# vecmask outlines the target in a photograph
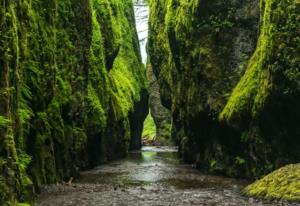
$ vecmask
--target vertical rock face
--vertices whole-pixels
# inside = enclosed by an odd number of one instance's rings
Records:
[[[135,27],[132,0],[79,0],[51,1],[29,0],[13,1],[1,0],[0,13],[0,189],[1,193],[0,204],[26,199],[32,183],[38,188],[42,184],[53,183],[59,181],[63,178],[76,175],[79,168],[89,167],[126,154],[130,145],[138,145],[141,129],[135,129],[133,124],[141,125],[147,113],[146,73],[141,61],[139,46]]]
[[[131,137],[130,140],[130,145],[129,149],[132,150],[136,150],[141,148],[142,146],[142,142],[141,138],[143,130],[144,121],[146,118],[149,111],[149,96],[148,91],[144,90],[143,90],[141,94],[141,99],[140,101],[135,103],[134,106],[133,111],[129,114],[130,126]]]
[[[172,110],[173,124],[172,134],[180,146],[181,154],[186,161],[196,162],[198,167],[204,169],[215,172],[221,172],[230,175],[251,177],[263,174],[287,162],[292,162],[300,159],[299,150],[299,130],[296,125],[300,116],[296,105],[299,104],[299,72],[297,67],[299,60],[296,54],[299,53],[299,46],[296,42],[297,30],[295,26],[299,20],[296,15],[300,5],[292,0],[279,1],[275,0],[260,1],[254,0],[235,1],[179,0],[158,1],[152,0],[150,4],[150,15],[148,52],[155,75],[157,76],[164,105]],[[258,41],[258,28],[260,24],[260,36]],[[293,145],[287,150],[289,144]]]
[[[156,77],[153,72],[153,70],[150,63],[149,63],[147,67],[147,75],[149,83],[148,92],[149,90],[149,106],[154,122],[156,126],[156,140],[159,142],[164,143],[162,142],[168,143],[165,141],[170,139],[170,138],[171,116],[170,111],[162,105],[161,100],[159,88],[159,85]]]
[[[234,89],[219,118],[232,125],[242,128],[242,139],[246,146],[246,151],[250,151],[249,166],[259,172],[264,172],[288,163],[300,162],[300,129],[298,125],[300,118],[300,111],[298,106],[300,103],[300,73],[299,69],[300,61],[299,27],[300,21],[299,15],[300,11],[300,2],[292,0],[269,0],[261,2],[261,22],[260,35],[255,52],[249,62],[247,70]]]

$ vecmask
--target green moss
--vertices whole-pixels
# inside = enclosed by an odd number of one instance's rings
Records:
[[[220,115],[220,120],[229,119],[235,119],[242,118],[243,114],[249,115],[255,117],[260,110],[261,110],[271,87],[267,77],[267,70],[263,70],[263,62],[266,57],[268,53],[267,49],[269,45],[268,46],[268,41],[269,35],[265,36],[266,34],[262,33],[259,41],[257,49],[255,53],[250,61],[249,66],[245,74],[241,79],[238,84],[233,91],[229,100],[225,107]],[[248,108],[252,108],[250,112]]]
[[[6,155],[3,159],[3,165],[0,170],[0,178],[5,177],[0,184],[7,193],[3,194],[0,204],[6,201],[13,202],[17,199],[27,202],[27,196],[32,196],[32,183],[27,174],[28,172],[37,190],[43,184],[53,183],[77,174],[78,168],[93,166],[99,163],[93,161],[94,156],[100,155],[102,159],[110,159],[126,154],[130,137],[129,113],[133,112],[134,104],[140,100],[140,92],[146,87],[145,70],[140,58],[137,35],[135,30],[132,0],[98,1],[100,0],[78,1],[67,0],[63,1],[51,0],[46,2],[38,0],[26,0],[16,2],[11,1],[0,6],[0,21],[1,25],[0,32],[0,53],[3,57],[0,61],[0,97],[0,136],[4,141],[0,143],[1,153]],[[6,167],[10,169],[12,173],[6,174]],[[29,159],[28,153],[33,160],[28,164]],[[108,154],[107,150],[113,151]]]
[[[251,59],[247,70],[245,74],[234,89],[228,102],[220,115],[220,120],[235,120],[243,118],[256,118],[265,107],[267,100],[271,98],[269,94],[276,93],[282,93],[282,95],[288,95],[288,93],[299,89],[295,85],[291,85],[292,82],[297,85],[298,75],[296,62],[300,62],[296,52],[299,51],[299,46],[297,46],[297,38],[294,30],[296,27],[296,12],[299,5],[294,1],[284,0],[286,1],[268,0],[263,4],[261,22],[262,20],[261,31],[256,51]],[[278,81],[277,75],[282,75],[286,77]],[[293,75],[289,77],[286,74],[291,72]],[[287,85],[279,85],[286,81]],[[280,19],[285,18],[284,22]],[[282,70],[286,67],[285,71]]]
[[[76,154],[82,151],[86,148],[87,141],[87,137],[85,131],[83,129],[74,127],[69,127],[67,128],[66,129],[68,142],[69,141],[71,145],[72,143],[72,148],[74,149],[73,153]]]
[[[89,105],[89,109],[87,110],[91,113],[91,117],[92,115],[96,117],[97,119],[92,120],[96,123],[96,122],[101,125],[103,126],[101,127],[105,126],[106,122],[106,113],[95,90],[90,84],[88,88],[88,93],[87,100]]]
[[[271,199],[277,199],[293,201],[300,201],[300,167],[299,163],[294,165],[288,165],[277,170],[269,174],[261,179],[250,185],[246,187],[244,191],[246,195],[260,198]]]
[[[3,204],[7,202],[12,202],[14,201],[13,197],[14,198],[12,194],[13,192],[10,187],[7,183],[7,180],[2,176],[0,176],[0,184],[1,192],[1,196],[0,200],[1,204]]]
[[[171,110],[173,118],[172,135],[180,145],[181,153],[186,161],[197,162],[198,166],[209,171],[217,170],[228,175],[254,177],[260,176],[287,163],[299,161],[299,127],[296,122],[300,120],[299,99],[299,36],[297,31],[299,2],[292,0],[273,0],[261,1],[260,10],[258,2],[217,1],[179,0],[158,1],[152,0],[150,4],[150,14],[148,51],[151,65],[158,80],[163,104]],[[261,17],[259,22],[259,11]]]
[[[134,101],[138,101],[140,98],[140,91],[146,87],[146,71],[144,67],[140,62],[141,61],[139,51],[139,47],[136,41],[136,33],[134,25],[134,18],[132,15],[128,15],[132,10],[132,3],[126,2],[122,3],[124,4],[116,3],[115,8],[126,18],[121,18],[116,24],[119,28],[122,40],[122,44],[118,51],[118,55],[116,57],[112,66],[112,70],[110,71],[109,75],[112,81],[112,88],[115,104],[114,102],[116,113],[118,118],[123,117],[131,110],[133,109]],[[141,81],[135,81],[138,77]],[[130,69],[135,67],[139,69]]]

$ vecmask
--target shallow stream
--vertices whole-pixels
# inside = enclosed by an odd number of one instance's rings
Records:
[[[248,182],[243,180],[203,174],[194,168],[193,165],[182,164],[177,156],[177,152],[176,148],[166,147],[145,147],[140,151],[131,152],[127,158],[102,165],[92,170],[86,171],[81,173],[81,177],[70,186],[63,185],[49,186],[45,187],[38,199],[38,205],[45,206],[64,206],[71,205],[90,206],[94,205],[101,206],[108,206],[112,205],[121,206],[138,206],[142,205],[161,206],[171,206],[178,205],[182,206],[191,205],[235,205],[239,206],[248,205],[297,205],[283,202],[263,202],[255,199],[242,196],[241,190]]]

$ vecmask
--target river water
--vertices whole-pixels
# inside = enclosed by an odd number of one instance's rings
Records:
[[[296,204],[281,202],[264,202],[242,196],[241,190],[248,182],[243,180],[203,174],[194,168],[193,165],[182,164],[177,156],[177,152],[176,148],[168,147],[143,147],[141,151],[131,152],[127,158],[102,165],[92,170],[82,172],[80,178],[75,180],[71,186],[59,185],[47,186],[39,196],[37,201],[37,205],[44,206],[66,206],[70,205],[91,206],[158,206],[178,206],[201,205],[231,206],[256,205],[296,205]]]

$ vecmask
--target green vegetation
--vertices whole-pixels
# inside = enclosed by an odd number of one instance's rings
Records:
[[[0,127],[4,127],[8,125],[10,122],[11,121],[3,116],[0,116]]]
[[[0,205],[15,205],[19,202],[33,202],[34,191],[39,191],[41,185],[56,183],[77,175],[80,169],[94,166],[113,159],[125,156],[128,150],[140,147],[142,124],[148,109],[146,70],[141,60],[133,12],[132,0],[47,0],[26,0],[10,1],[0,3],[0,199]],[[174,141],[180,146],[180,153],[185,161],[195,163],[197,167],[213,173],[249,178],[260,177],[284,165],[300,161],[300,87],[299,0],[267,0],[242,2],[234,0],[223,1],[181,0],[149,0],[150,13],[148,50],[149,62],[160,88],[156,88],[160,102],[172,112],[172,121],[161,122],[159,136],[157,130],[158,121],[149,114],[144,124],[143,136],[162,144]],[[275,198],[289,200],[299,200],[299,165],[290,165],[278,170],[246,188],[246,194],[266,198]]]
[[[171,110],[173,119],[172,128],[172,136],[175,141],[180,144],[180,152],[184,160],[197,163],[203,169],[218,173],[222,172],[231,175],[245,174],[244,170],[246,164],[241,164],[236,158],[246,159],[240,152],[237,145],[228,144],[223,140],[229,137],[228,143],[238,141],[236,135],[218,122],[218,116],[225,105],[229,95],[246,68],[246,63],[254,51],[257,38],[255,34],[259,20],[258,14],[259,6],[251,8],[251,12],[237,16],[236,13],[242,13],[245,8],[251,5],[236,4],[232,1],[224,2],[213,1],[206,3],[199,1],[171,0],[160,2],[152,0],[150,4],[150,32],[148,50],[151,64],[160,86],[162,101],[167,108]]]
[[[150,29],[148,51],[151,65],[158,80],[163,104],[172,111],[172,136],[180,146],[180,153],[185,161],[195,163],[198,168],[215,173],[241,177],[256,178],[261,176],[289,163],[300,161],[299,127],[296,122],[300,122],[300,111],[298,106],[300,102],[299,77],[299,55],[300,49],[298,29],[299,21],[299,1],[291,0],[271,0],[261,1],[260,5],[254,2],[223,1],[177,0],[158,1],[150,0]]]
[[[259,180],[245,188],[245,195],[252,196],[260,198],[271,199],[279,199],[293,201],[300,201],[300,167],[299,163],[294,165],[288,165],[277,170],[271,173]]]
[[[137,115],[134,109],[139,110],[136,104],[142,101],[142,94],[146,88],[146,72],[141,60],[133,16],[132,0],[122,0],[102,1],[98,0],[80,1],[56,1],[25,0],[4,2],[0,8],[0,55],[0,138],[5,141],[0,142],[1,163],[0,168],[1,205],[8,202],[31,202],[33,195],[34,188],[38,190],[41,185],[55,183],[71,176],[76,176],[79,168],[96,165],[104,161],[126,155],[132,136],[129,125],[133,124],[128,115]],[[143,115],[138,114],[141,122]]]
[[[270,94],[274,92],[287,96],[298,91],[298,74],[297,70],[298,66],[295,62],[299,62],[299,58],[297,54],[300,48],[297,44],[297,35],[293,32],[297,27],[297,15],[296,15],[298,4],[294,0],[288,1],[289,0],[282,1],[270,0],[265,2],[264,7],[262,8],[262,22],[261,31],[256,51],[249,63],[248,69],[235,88],[227,104],[223,110],[220,116],[221,119],[229,120],[234,119],[241,119],[243,116],[250,115],[250,118],[256,118],[264,108],[266,103],[271,98]],[[281,82],[278,82],[277,75],[283,75]],[[272,15],[277,17],[272,19]],[[282,11],[284,7],[286,11]],[[285,19],[283,23],[282,17]],[[274,78],[269,78],[270,75]],[[286,67],[284,71],[283,67]]]
[[[149,113],[147,117],[144,122],[144,127],[142,135],[142,138],[145,139],[152,141],[153,140],[156,138],[156,128],[153,118],[150,113]]]
[[[160,133],[161,134],[158,134],[157,127],[153,118],[150,112],[144,122],[144,124],[142,136],[144,143],[148,144],[161,145],[163,146],[174,145],[174,144],[171,138],[171,124],[167,122],[163,122],[161,123],[162,127]]]

